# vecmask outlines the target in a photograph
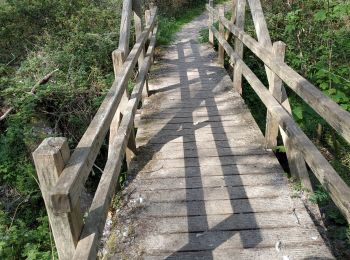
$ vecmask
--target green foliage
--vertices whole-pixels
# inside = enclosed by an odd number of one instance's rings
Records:
[[[6,120],[0,123],[0,259],[46,259],[57,258],[50,232],[45,208],[37,182],[37,178],[31,157],[31,153],[45,137],[58,135],[71,137],[70,143],[73,147],[82,135],[102,101],[114,78],[110,55],[118,43],[121,4],[121,0],[90,1],[86,0],[70,1],[66,0],[54,1],[5,0],[0,2],[0,22],[2,26],[0,33],[1,40],[0,47],[0,105],[1,112],[10,106],[15,109]],[[46,75],[57,70],[47,84],[36,86],[35,95],[30,94],[31,89]]]
[[[329,203],[330,202],[330,198],[329,195],[323,187],[324,186],[318,186],[318,188],[313,192],[315,193],[311,194],[309,199],[312,203],[316,204],[325,205]]]

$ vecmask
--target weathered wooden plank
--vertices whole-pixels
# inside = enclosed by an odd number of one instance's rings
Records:
[[[221,66],[224,66],[224,61],[225,53],[223,48],[219,43],[218,52],[218,61]],[[219,6],[218,12],[220,16],[224,16],[225,14],[225,9],[224,5],[220,5],[222,6]],[[223,24],[219,22],[219,31],[222,36],[226,35],[225,34],[225,28]]]
[[[310,245],[317,245],[322,246],[323,241],[316,229],[312,229],[295,227],[293,228],[263,229],[253,230],[229,231],[211,231],[205,232],[199,235],[194,233],[186,234],[182,233],[161,235],[148,236],[145,242],[146,251],[150,253],[153,252],[176,252],[208,250],[213,250],[220,244],[220,249],[233,248],[253,248],[257,249],[270,247],[274,247],[278,241],[285,245],[292,245],[296,246],[302,244],[306,247]]]
[[[119,50],[120,49],[124,52],[125,56],[128,56],[129,52],[130,31],[131,24],[132,8],[132,1],[130,0],[123,0],[123,6],[121,19],[120,26],[119,46]]]
[[[302,181],[304,187],[311,191],[312,191],[312,187],[307,168],[304,159],[299,151],[297,151],[295,147],[291,145],[285,132],[281,129],[281,133],[284,145],[285,145],[289,166],[290,171],[292,176],[299,177]],[[281,105],[285,108],[288,113],[292,116],[291,108],[286,93],[286,91],[283,86],[282,81],[276,74],[269,70],[265,71],[270,74],[270,78],[269,87],[270,92]],[[278,123],[272,116],[270,112],[267,112],[266,127],[266,135],[265,133],[266,146],[271,149],[275,147],[277,144],[278,131],[279,127]],[[285,48],[285,44],[282,42],[275,42],[273,45],[273,52],[276,56],[276,60],[284,61]]]
[[[214,142],[225,141],[230,144],[234,144],[238,146],[254,144],[255,143],[263,144],[264,139],[261,136],[257,135],[252,136],[248,133],[244,133],[240,132],[242,133],[233,134],[229,136],[226,134],[217,134],[213,135],[211,134],[201,135],[200,133],[196,133],[192,135],[166,136],[160,136],[155,138],[147,136],[142,137],[138,137],[138,145],[153,144],[179,143],[179,145],[188,143],[205,142],[209,141]]]
[[[135,191],[129,198],[138,200],[141,196],[146,202],[170,202],[193,201],[228,200],[241,199],[264,198],[276,198],[276,197],[288,195],[288,189],[286,189],[284,185],[279,186],[273,185],[266,185],[264,186],[245,186],[244,188],[230,187],[232,188],[224,187],[204,187],[189,189],[160,190],[153,190],[149,191],[139,190]],[[263,174],[269,174],[268,172]],[[175,182],[178,179],[174,179]]]
[[[125,90],[116,112],[112,120],[110,128],[109,143],[113,143],[116,136],[119,125],[129,99],[128,90],[127,92],[126,86],[122,86]],[[118,50],[113,51],[112,56],[113,61],[113,65],[116,81],[118,78],[118,74],[124,62],[125,58],[124,52],[118,49]],[[128,146],[126,150],[126,159],[128,166],[136,153],[135,133],[132,131],[128,142]],[[111,154],[111,146],[109,146],[109,154]]]
[[[175,260],[173,259],[182,260],[191,260],[196,259],[196,260],[219,259],[225,260],[240,259],[253,259],[257,260],[276,259],[283,259],[284,255],[291,259],[295,260],[318,259],[328,260],[335,259],[325,245],[319,244],[298,245],[294,244],[283,244],[280,251],[276,251],[275,247],[261,248],[244,248],[244,251],[240,248],[236,249],[232,248],[226,248],[222,249],[218,247],[214,249],[202,250],[204,251],[186,252],[158,253],[144,255],[142,259],[149,260],[157,260],[164,259]]]
[[[181,216],[185,217],[203,215],[233,214],[257,212],[292,212],[295,207],[292,202],[289,196],[279,196],[281,197],[270,198],[272,197],[262,198],[241,199],[231,200],[209,200],[204,202],[202,201],[166,202],[158,203],[154,202],[144,205],[143,215],[150,217],[170,217]]]
[[[342,136],[350,143],[350,113],[341,108],[337,103],[333,101],[312,84],[300,75],[285,63],[276,61],[272,52],[268,49],[261,45],[254,39],[252,37],[236,26],[231,24],[227,19],[221,17],[221,22],[257,56],[293,90],[338,132]],[[215,12],[215,10],[207,6],[207,8],[215,17],[220,18]]]
[[[124,88],[123,87],[129,78],[136,63],[139,54],[148,37],[148,35],[154,26],[156,13],[154,13],[151,25],[145,29],[141,36],[134,46],[128,57],[124,63],[117,80],[113,84],[110,90],[77,146],[51,194],[51,202],[55,212],[70,212],[79,199],[84,184],[87,178],[110,125],[120,100],[124,92]]]
[[[240,147],[235,148],[231,147],[227,148],[223,148],[219,147],[215,148],[215,144],[214,142],[210,148],[186,147],[179,147],[178,145],[170,146],[166,145],[161,147],[154,147],[152,160],[156,160],[190,158],[203,158],[208,157],[231,156],[236,156],[263,155],[267,155],[272,152],[268,152],[260,147],[244,148]],[[152,147],[147,147],[150,148],[148,151],[152,151]]]
[[[268,112],[267,113],[266,121],[265,140],[266,144],[264,145],[268,148],[272,149],[277,146],[277,142],[279,126],[277,122],[273,119],[272,115]],[[270,71],[268,72],[271,73],[271,78],[269,84],[269,90],[272,95],[277,99],[280,104],[282,100],[282,90],[283,86],[282,85],[283,83],[281,79],[275,74]],[[273,46],[273,53],[275,54],[275,58],[283,62],[284,61],[285,51],[285,44],[281,42],[276,42]]]
[[[232,59],[236,61],[240,66],[246,79],[265,105],[271,114],[275,117],[279,124],[286,133],[291,141],[303,155],[306,161],[320,182],[330,194],[332,199],[350,223],[350,188],[342,179],[318,150],[314,145],[296,124],[289,114],[272,96],[266,88],[256,76],[234,51],[228,43],[221,37],[216,29],[212,28],[213,33],[222,43],[226,51]]]
[[[213,46],[214,42],[214,37],[210,29],[210,28],[213,24],[214,20],[213,21],[213,17],[210,13],[209,15],[209,19],[208,23],[209,29],[209,44],[210,42]],[[209,6],[212,7],[214,6],[213,0],[209,0]]]
[[[248,165],[250,164],[242,165],[236,165],[233,167],[230,165],[203,166],[197,167],[189,167],[165,168],[161,166],[150,168],[145,168],[141,170],[136,168],[137,172],[139,170],[138,178],[146,179],[161,178],[170,178],[197,177],[199,172],[201,176],[222,175],[232,175],[237,174],[241,175],[248,174],[276,173],[283,174],[283,172],[279,164],[275,163],[276,164]]]
[[[40,188],[45,204],[51,228],[55,241],[55,243],[60,259],[64,260],[68,260],[72,259],[79,237],[83,224],[83,220],[80,208],[80,204],[77,205],[71,213],[54,214],[50,206],[50,200],[49,196],[51,190],[56,184],[62,171],[70,156],[70,153],[67,140],[64,138],[46,138],[40,145],[33,154],[33,157],[38,177],[40,184]]]
[[[200,233],[210,231],[210,232],[217,231],[237,231],[257,229],[257,230],[266,229],[271,229],[301,227],[314,227],[314,224],[307,212],[304,210],[297,210],[293,212],[276,212],[252,213],[231,215],[227,214],[219,215],[199,216],[181,217],[160,218],[152,219],[145,219],[146,223],[151,222],[149,225],[153,227],[152,230],[154,235],[159,234],[165,235],[175,233],[193,233],[197,232]]]
[[[246,0],[237,0],[237,7],[236,12],[237,10],[236,17],[236,26],[244,31],[245,15]],[[242,72],[241,72],[239,67],[235,63],[234,67],[233,76],[233,87],[238,93],[242,94]],[[235,38],[235,52],[238,53],[239,57],[243,58],[243,44],[239,39]],[[224,18],[220,19],[223,20]]]
[[[153,55],[156,38],[154,33],[146,57],[143,63],[134,88],[129,101],[118,131],[117,137],[112,145],[113,146],[111,159],[107,160],[105,168],[97,189],[92,203],[78,244],[74,255],[74,259],[95,259],[96,257],[98,245],[98,241],[102,233],[109,207],[114,193],[127,143],[133,125],[134,117],[138,105],[142,95],[142,91],[151,62],[151,56]]]
[[[194,177],[180,178],[176,178],[176,181],[174,183],[174,178],[150,179],[143,179],[137,182],[138,186],[138,190],[160,190],[183,189],[192,189],[204,187],[235,187],[244,191],[244,186],[249,186],[270,185],[275,183],[277,186],[283,184],[287,185],[287,181],[281,175],[273,174],[255,174],[251,175],[241,175],[209,176]],[[200,173],[198,171],[198,176]]]

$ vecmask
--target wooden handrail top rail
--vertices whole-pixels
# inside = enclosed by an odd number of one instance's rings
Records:
[[[255,39],[232,23],[223,16],[220,16],[216,10],[207,4],[206,7],[209,12],[217,19],[244,44],[274,72],[296,93],[327,122],[346,140],[350,143],[350,113],[341,108],[339,105],[330,98],[325,95],[316,87],[290,67],[285,62],[276,60],[270,48],[267,48],[255,40]]]
[[[137,40],[134,46],[123,65],[121,70],[89,126],[81,139],[57,182],[55,188],[51,191],[50,202],[54,212],[57,213],[70,212],[79,200],[79,198],[97,155],[100,148],[105,137],[122,96],[125,90],[125,85],[129,79],[144,46],[149,37],[150,33],[153,29],[156,22],[157,8],[153,8],[149,25],[145,27],[145,29]]]
[[[232,48],[229,44],[214,26],[211,27],[212,32],[219,42],[222,45],[232,61],[233,62],[239,64],[243,74],[246,79],[265,105],[268,110],[277,120],[279,124],[291,140],[298,148],[302,153],[306,161],[313,171],[320,182],[329,192],[332,199],[350,223],[350,189],[340,176],[338,174],[310,140],[298,126],[287,111],[283,107],[271,94],[267,88],[263,84]]]
[[[99,238],[102,233],[105,223],[108,210],[114,193],[116,180],[118,179],[125,152],[128,139],[133,126],[134,116],[141,97],[141,95],[149,68],[151,63],[151,59],[153,54],[156,41],[157,26],[153,35],[145,58],[142,65],[136,81],[136,84],[129,100],[112,147],[112,156],[107,161],[104,171],[97,189],[81,234],[81,238],[78,243],[76,249],[73,259],[92,259],[96,256]]]

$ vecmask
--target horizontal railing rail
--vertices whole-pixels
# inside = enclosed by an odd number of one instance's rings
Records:
[[[350,224],[350,188],[338,174],[320,152],[317,148],[299,127],[292,117],[290,109],[287,109],[263,84],[248,66],[244,62],[239,53],[237,53],[225,39],[225,33],[221,26],[228,30],[247,47],[259,58],[263,61],[265,65],[292,89],[323,118],[350,143],[350,114],[333,101],[282,61],[276,54],[258,42],[231,22],[226,19],[222,10],[217,11],[210,5],[206,5],[210,15],[209,26],[209,30],[219,43],[219,51],[221,47],[227,54],[232,64],[240,71],[252,88],[262,101],[273,118],[278,124],[281,131],[285,136],[283,140],[287,149],[294,149],[301,155],[325,189],[329,192],[330,196]],[[218,19],[220,30],[217,30],[213,24],[214,18]],[[308,179],[308,176],[299,176]],[[224,59],[219,53],[219,58]],[[238,12],[235,16],[239,17]]]
[[[144,20],[142,16],[141,2],[137,0],[123,0],[123,6],[120,33],[119,48],[112,53],[115,76],[115,80],[97,112],[78,144],[71,155],[65,138],[46,138],[33,154],[42,192],[60,259],[95,259],[97,254],[99,242],[105,223],[112,198],[114,194],[124,157],[128,157],[128,150],[135,152],[134,118],[139,104],[143,97],[148,96],[148,87],[147,83],[148,73],[153,59],[157,30],[157,8],[151,6],[150,10],[146,10]],[[109,130],[110,130],[108,156],[105,166],[91,205],[84,223],[80,207],[80,199],[86,181],[93,167],[98,154]],[[130,23],[134,12],[136,42],[129,54]],[[130,96],[127,94],[126,86],[132,75],[137,64],[138,72],[136,79],[136,83]],[[141,23],[146,20],[146,27]]]
[[[345,140],[350,143],[350,114],[339,106],[339,105],[327,96],[323,94],[320,90],[299,74],[284,62],[276,59],[275,56],[271,50],[258,43],[254,38],[233,24],[223,16],[220,16],[218,12],[214,8],[207,5],[207,10],[216,18],[236,37],[270,68],[275,73],[297,94],[338,132]]]

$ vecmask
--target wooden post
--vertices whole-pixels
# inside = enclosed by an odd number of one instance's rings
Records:
[[[210,30],[212,29],[210,29],[214,22],[213,16],[210,12],[209,14],[209,19],[208,23],[209,31],[209,44],[210,42],[213,46],[214,44],[214,36],[212,31]],[[209,6],[211,7],[215,6],[213,4],[213,0],[209,0]]]
[[[237,5],[236,22],[236,26],[241,29],[244,30],[245,13],[246,0],[237,0]],[[234,64],[233,81],[233,87],[238,93],[242,94],[242,72],[240,67],[238,64]],[[235,38],[235,51],[239,56],[242,60],[243,58],[243,43],[237,38]]]
[[[148,74],[147,74],[145,83],[145,87],[142,93],[143,97],[142,99],[149,96],[149,91],[148,78]],[[145,18],[146,26],[149,26],[151,21],[150,22],[151,16],[151,10],[146,10],[145,13]],[[150,41],[151,38],[154,31],[153,29],[149,36],[148,40],[146,44],[147,48],[148,48]],[[151,57],[151,63],[153,63],[153,57]]]
[[[139,0],[133,0],[134,20],[135,31],[136,39],[137,40],[141,34],[143,29],[142,14],[142,8],[141,1]],[[145,49],[143,46],[143,48],[140,55],[138,59],[138,69],[140,70],[145,57]],[[148,96],[147,89],[147,87],[143,89],[142,98],[142,100],[146,97]]]
[[[225,51],[222,45],[219,42],[218,55],[218,61],[220,65],[224,66],[224,63]],[[219,21],[219,30],[220,34],[224,37],[225,35],[225,28],[223,24]],[[219,8],[218,12],[219,16],[224,17],[225,13],[225,9],[223,5],[222,4]]]
[[[287,135],[281,127],[280,129],[282,138],[284,144],[286,148],[286,152],[290,170],[292,176],[299,178],[305,188],[312,191],[312,185],[309,176],[305,161],[302,155],[295,147]],[[285,108],[288,113],[292,116],[291,108],[286,92],[285,88],[283,87],[282,80],[274,73],[270,70],[270,82],[269,91],[281,105]],[[269,112],[267,115],[266,127],[265,142],[266,147],[272,149],[277,145],[278,129],[279,125]],[[273,44],[273,52],[275,56],[275,60],[282,62],[284,61],[286,44],[280,41]]]
[[[232,12],[231,19],[231,23],[234,24],[235,24],[237,10],[236,12],[237,2],[237,0],[232,0],[231,11]],[[229,30],[227,30],[225,35],[225,39],[230,43],[231,40],[233,35],[231,31]]]
[[[73,258],[75,250],[83,225],[83,220],[80,208],[80,202],[71,213],[66,213],[54,214],[50,205],[50,193],[52,189],[56,184],[59,177],[70,157],[70,153],[67,141],[65,138],[46,138],[34,152],[33,156],[42,194],[45,204],[49,220],[59,257],[62,260],[69,260]]]
[[[265,148],[272,149],[276,147],[277,145],[278,131],[279,125],[268,111],[266,120],[265,143]],[[274,96],[279,103],[282,103],[282,87],[283,89],[282,81],[276,74],[272,73],[271,76],[271,81],[269,85],[269,89],[270,93]],[[275,42],[273,45],[273,52],[275,56],[275,60],[282,62],[284,61],[285,53],[285,44],[282,42]],[[288,99],[287,100],[288,103]]]
[[[114,116],[110,127],[109,150],[108,155],[111,155],[112,153],[111,149],[114,149],[111,145],[115,137],[116,139],[118,129],[125,109],[127,105],[129,98],[128,93],[126,89],[120,102],[116,112]],[[112,52],[113,65],[115,76],[117,80],[118,73],[124,62],[125,58],[124,52],[118,49]],[[136,153],[136,148],[135,133],[132,129],[128,143],[128,146],[126,150],[126,159],[128,166]]]

